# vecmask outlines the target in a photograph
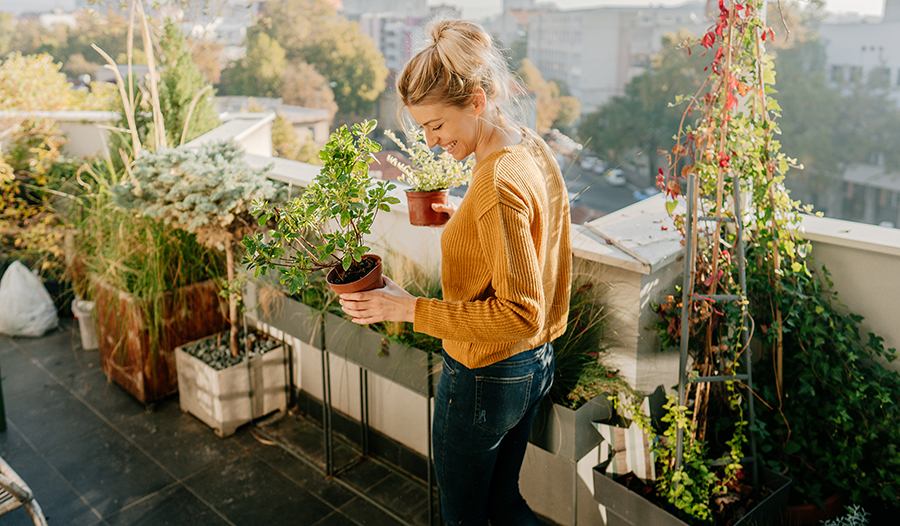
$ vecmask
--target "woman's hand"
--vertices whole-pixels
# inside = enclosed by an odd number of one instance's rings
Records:
[[[385,321],[400,322],[414,322],[416,298],[387,277],[383,276],[385,284],[384,288],[361,292],[340,294],[340,303],[344,312],[351,316],[354,323],[361,324],[368,324]]]
[[[439,203],[432,203],[431,206],[434,211],[440,213],[445,213],[452,217],[457,210],[457,206],[451,202],[445,204]]]

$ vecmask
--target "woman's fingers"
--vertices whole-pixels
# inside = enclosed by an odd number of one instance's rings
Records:
[[[345,313],[352,317],[355,323],[366,324],[384,321],[414,321],[415,298],[391,280],[385,276],[385,287],[370,291],[344,294],[340,295],[340,303]]]
[[[452,217],[455,212],[456,212],[457,208],[456,204],[450,203],[445,204],[439,203],[432,203],[432,209],[436,212],[441,213],[445,213]]]

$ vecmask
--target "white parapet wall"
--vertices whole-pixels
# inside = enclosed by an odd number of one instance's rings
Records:
[[[1,111],[0,116],[0,122],[5,123],[4,127],[15,125],[20,121],[28,119],[50,119],[55,121],[60,132],[66,139],[62,152],[66,155],[74,157],[91,157],[108,154],[107,139],[109,132],[109,127],[114,126],[119,118],[118,112],[94,111],[39,111],[29,112]]]
[[[882,337],[886,348],[900,348],[900,328],[896,316],[897,300],[900,296],[900,282],[897,278],[900,273],[900,229],[889,228],[855,222],[810,216],[804,216],[802,223],[802,236],[812,242],[813,247],[812,256],[828,270],[840,300],[850,312],[863,316],[861,331],[863,338],[870,332]],[[885,364],[887,368],[900,372],[900,360]]]
[[[675,284],[681,282],[684,269],[683,249],[679,232],[675,229],[665,209],[665,202],[662,194],[652,197],[582,225],[573,225],[572,247],[575,258],[595,263],[597,278],[609,288],[609,294],[603,303],[610,311],[616,341],[609,353],[608,361],[635,389],[648,394],[661,385],[666,389],[678,383],[677,373],[679,354],[676,350],[661,351],[656,331],[652,326],[660,319],[651,311],[651,303],[658,303],[668,294],[675,294]]]

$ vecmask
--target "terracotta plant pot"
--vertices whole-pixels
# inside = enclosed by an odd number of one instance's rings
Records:
[[[337,277],[337,271],[333,268],[326,277],[326,280],[330,287],[338,294],[366,291],[384,287],[384,282],[382,276],[382,271],[383,267],[381,257],[376,255],[368,254],[362,257],[365,259],[375,259],[377,264],[373,270],[372,270],[362,278],[354,282],[342,284],[333,282]]]
[[[433,203],[448,204],[449,189],[434,191],[426,192],[410,190],[406,190],[408,205],[410,223],[414,226],[440,226],[445,224],[451,217],[447,214],[434,211],[431,206]]]
[[[788,505],[784,515],[784,524],[801,526],[810,525],[818,525],[822,522],[835,518],[844,513],[845,504],[843,496],[839,493],[836,493],[823,500],[824,509],[815,504],[810,504]]]

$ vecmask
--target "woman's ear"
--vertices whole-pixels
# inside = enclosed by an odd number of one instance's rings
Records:
[[[478,87],[472,97],[472,103],[474,110],[476,116],[480,115],[484,110],[486,106],[486,95],[483,88]]]

